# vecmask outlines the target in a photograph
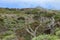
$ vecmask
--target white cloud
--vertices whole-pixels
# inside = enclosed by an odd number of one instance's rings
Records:
[[[60,3],[60,0],[0,0],[0,2],[7,3],[18,3],[22,2],[25,3],[23,2],[30,4],[30,3],[41,4],[52,3],[53,4]]]
[[[43,6],[48,7],[49,5],[54,8],[56,8],[60,7],[59,4],[60,6],[60,0],[0,0],[0,3],[10,3],[8,4],[13,3],[14,5],[14,3],[21,6],[19,3],[21,3],[25,4],[25,7],[27,3],[27,5],[34,4],[32,5],[37,5],[41,6],[39,5]]]

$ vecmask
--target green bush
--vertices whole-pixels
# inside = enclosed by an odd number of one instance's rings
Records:
[[[41,35],[39,36],[32,39],[33,40],[59,40],[57,36],[53,35]]]
[[[6,36],[1,40],[16,40],[16,36],[13,34],[11,35]]]
[[[59,38],[60,36],[60,31],[57,31],[56,34]]]

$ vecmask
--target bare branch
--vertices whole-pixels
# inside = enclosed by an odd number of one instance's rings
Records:
[[[30,26],[29,24],[29,30],[30,28],[31,32],[35,32],[33,30]]]
[[[40,25],[36,27],[35,32],[36,32],[38,28],[39,28],[41,24]]]
[[[26,30],[26,31],[33,36],[35,35],[31,32],[30,31],[27,27]]]

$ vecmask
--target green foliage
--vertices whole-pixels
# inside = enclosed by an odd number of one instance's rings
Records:
[[[57,36],[53,35],[41,35],[39,36],[32,39],[33,40],[59,40]]]
[[[60,39],[60,30],[56,32],[56,34]]]
[[[57,13],[55,16],[55,20],[58,21],[60,21],[60,13]]]
[[[6,36],[1,40],[17,40],[15,38],[17,37],[13,34]]]
[[[11,36],[9,35],[14,34],[14,32],[10,30],[9,30],[1,34],[0,35],[0,39],[3,39],[7,36]]]
[[[55,15],[52,13],[42,13],[41,16],[48,17],[53,17]]]

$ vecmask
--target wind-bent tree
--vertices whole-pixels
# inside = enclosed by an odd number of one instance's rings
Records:
[[[37,31],[40,27],[43,27],[45,32],[46,31],[50,29],[50,33],[49,34],[54,34],[55,19],[54,19],[54,16],[52,14],[50,15],[49,13],[48,15],[47,14],[44,14],[39,16],[39,15],[36,16],[35,14],[35,17],[34,17],[35,19],[33,19],[33,17],[31,16],[27,18],[27,20],[25,20],[25,28],[26,30],[29,34],[32,35],[33,37],[36,37],[37,36],[37,32],[39,32]],[[35,26],[31,26],[30,23]],[[35,22],[35,24],[33,24]],[[49,16],[49,17],[46,17]],[[37,22],[37,21],[39,21]],[[47,16],[46,15],[47,15]]]
[[[36,37],[36,33],[39,26],[35,28],[35,30],[32,29],[30,24],[28,23],[32,21],[26,20],[25,21],[26,28],[25,28],[28,33],[34,37]]]

